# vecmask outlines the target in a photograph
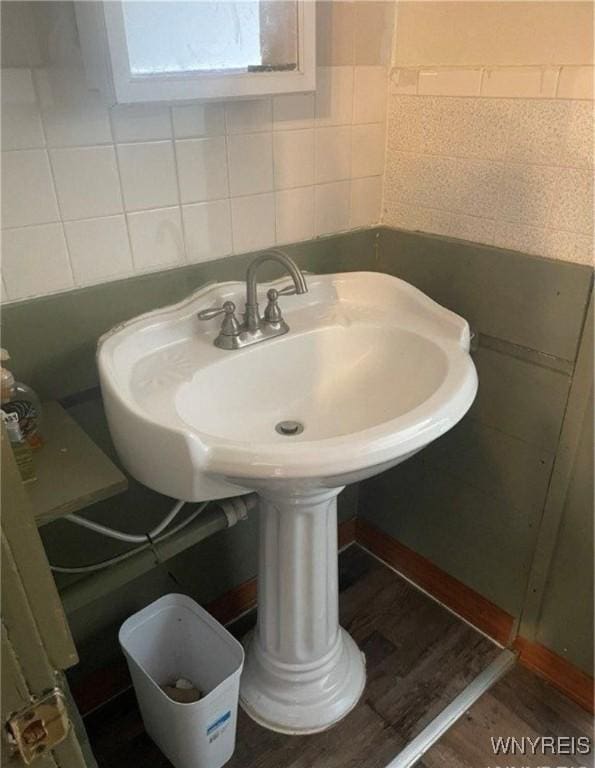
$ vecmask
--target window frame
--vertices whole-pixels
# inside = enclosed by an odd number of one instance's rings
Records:
[[[298,58],[300,70],[290,71],[246,73],[242,72],[172,73],[153,75],[132,75],[130,71],[122,0],[102,1],[106,37],[115,101],[120,104],[146,102],[202,100],[217,100],[311,91],[315,90],[315,2],[311,0],[297,0],[298,22]]]

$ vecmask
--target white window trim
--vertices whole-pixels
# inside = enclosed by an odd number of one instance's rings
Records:
[[[132,76],[130,72],[123,12],[121,0],[110,0],[102,3],[115,97],[116,103],[226,99],[286,93],[311,91],[315,89],[315,2],[311,0],[297,0],[298,10],[298,58],[301,68],[297,71],[264,72],[258,73],[231,73],[181,74],[175,73],[160,75]]]

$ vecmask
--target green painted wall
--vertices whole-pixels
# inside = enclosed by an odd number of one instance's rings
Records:
[[[594,536],[593,513],[593,390],[586,418],[583,423],[577,456],[574,465],[566,498],[557,542],[544,595],[542,610],[538,625],[537,640],[560,655],[569,659],[588,673],[593,675],[593,613],[594,597],[593,546]]]
[[[382,230],[379,245],[379,267],[416,285],[434,299],[467,318],[479,336],[479,349],[473,354],[480,380],[478,396],[468,415],[451,432],[405,463],[360,485],[359,514],[496,603],[515,617],[520,616],[565,413],[574,364],[591,288],[592,273],[589,268],[421,234]],[[571,661],[586,664],[592,645],[585,628],[592,623],[591,592],[585,587],[592,571],[592,537],[588,536],[585,505],[592,509],[592,495],[586,485],[593,471],[586,461],[576,471],[575,492],[569,494],[567,523],[544,607],[541,639],[556,650],[566,646]],[[579,564],[574,575],[566,574],[567,560],[573,553]],[[565,625],[566,613],[574,615],[577,632]],[[581,597],[568,606],[571,590]],[[586,535],[580,548],[576,539]]]

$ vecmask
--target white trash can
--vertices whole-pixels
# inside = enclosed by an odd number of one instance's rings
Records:
[[[240,676],[243,668],[244,652],[241,645],[231,634],[192,599],[181,594],[169,594],[157,600],[125,621],[119,632],[119,641],[127,660],[146,731],[175,768],[220,768],[231,758],[235,745]],[[191,681],[203,694],[198,701],[183,703],[173,701],[160,686],[169,685],[181,678]]]

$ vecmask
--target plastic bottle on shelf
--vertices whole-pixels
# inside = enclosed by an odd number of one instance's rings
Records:
[[[19,428],[28,445],[34,450],[40,447],[43,443],[40,431],[41,419],[41,406],[38,396],[32,388],[21,382],[17,381],[11,371],[4,367],[4,363],[11,358],[6,349],[0,349],[0,406],[5,413],[9,414],[13,413],[17,414]]]
[[[18,416],[15,412],[7,413],[3,410],[0,410],[0,414],[6,426],[8,438],[15,457],[16,463],[23,482],[29,482],[35,479],[35,472],[32,455],[32,450],[21,430]]]

